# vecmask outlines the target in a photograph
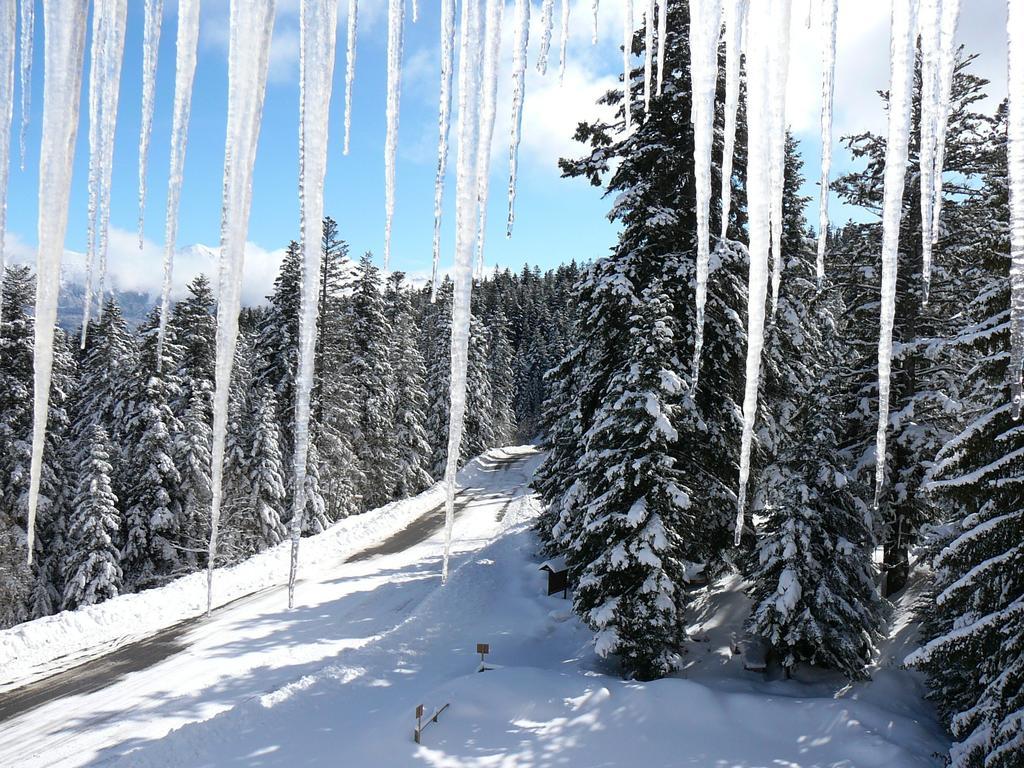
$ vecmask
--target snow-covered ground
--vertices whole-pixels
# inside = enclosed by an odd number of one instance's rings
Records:
[[[733,580],[714,585],[694,618],[696,635],[682,676],[644,684],[620,680],[612,664],[594,657],[590,633],[579,625],[560,596],[546,596],[529,525],[538,505],[526,486],[537,459],[525,449],[509,449],[524,459],[508,467],[481,462],[462,477],[469,499],[455,526],[455,556],[450,583],[441,589],[438,575],[443,541],[440,533],[404,551],[340,565],[335,562],[305,569],[296,611],[286,611],[281,591],[266,592],[232,606],[189,631],[187,649],[96,692],[69,695],[0,724],[0,765],[101,764],[132,766],[405,766],[504,768],[532,766],[695,766],[714,768],[845,766],[896,768],[941,765],[935,755],[948,746],[922,698],[919,678],[892,665],[913,639],[903,623],[870,683],[847,686],[829,676],[771,681],[744,671],[729,649],[729,635],[741,625],[747,606]],[[428,711],[451,704],[416,745],[411,737],[418,703]],[[478,674],[477,642],[490,643],[492,670]]]

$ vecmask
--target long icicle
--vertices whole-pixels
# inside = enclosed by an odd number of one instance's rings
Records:
[[[462,0],[462,17],[460,21],[458,156],[457,164],[456,249],[452,319],[449,431],[444,481],[446,490],[444,551],[441,583],[447,583],[454,516],[455,480],[461,448],[466,395],[470,313],[473,272],[473,251],[478,204],[475,165],[477,156],[478,124],[477,111],[480,86],[475,59],[480,47],[480,15],[479,0]]]
[[[945,146],[954,71],[956,64],[956,45],[955,40],[962,0],[943,0],[941,18],[939,69],[939,104],[936,125],[936,142],[934,184],[931,230],[932,244],[938,243],[943,198],[943,179],[942,175],[945,155]]]
[[[890,85],[888,131],[885,158],[882,230],[882,263],[880,329],[878,348],[878,380],[879,414],[876,438],[876,484],[874,506],[878,507],[884,487],[892,352],[892,339],[895,310],[899,236],[908,153],[914,78],[916,0],[894,0],[892,6],[890,56]]]
[[[632,102],[631,86],[632,58],[632,43],[634,27],[633,20],[633,0],[624,0],[623,41],[623,87],[624,109],[624,128],[627,133],[632,129],[632,112],[631,108]]]
[[[343,154],[348,155],[350,148],[352,105],[353,92],[355,77],[358,15],[358,0],[348,0],[346,69],[345,84]]]
[[[196,63],[199,32],[200,0],[178,0],[178,23],[176,45],[176,67],[168,184],[167,206],[165,224],[163,279],[157,346],[157,371],[161,369],[167,325],[169,319],[174,257],[176,246],[180,200],[191,111],[191,101]]]
[[[773,318],[777,307],[783,269],[782,246],[784,175],[785,169],[786,127],[786,97],[789,63],[790,27],[792,0],[777,0],[775,13],[771,20],[773,24],[773,37],[778,41],[771,51],[772,74],[769,97],[769,107],[773,130],[773,136],[770,148],[771,182],[772,272],[772,295],[771,310]]]
[[[293,608],[299,549],[305,506],[305,489],[309,440],[310,398],[313,385],[320,286],[321,246],[324,201],[323,186],[327,165],[328,129],[336,44],[337,0],[303,0],[300,9],[300,140],[299,177],[302,268],[299,322],[299,353],[295,400],[295,447],[294,456],[295,488],[291,532],[291,546],[287,604]]]
[[[126,0],[97,0],[94,4],[90,61],[89,96],[89,142],[90,150],[88,184],[88,238],[86,264],[87,273],[81,336],[81,349],[85,347],[93,300],[101,307],[105,294],[107,247],[107,232],[109,221],[110,191],[120,78],[123,55],[127,7]],[[97,256],[99,260],[99,275],[94,284],[93,274]]]
[[[478,150],[476,164],[478,215],[476,250],[476,268],[478,276],[483,277],[485,236],[489,190],[491,149],[496,115],[498,78],[500,62],[504,0],[486,0],[486,26],[484,34],[484,48],[481,91],[482,101],[479,118]]]
[[[404,0],[388,0],[387,72],[386,125],[385,150],[385,227],[384,250],[384,271],[388,270],[390,262],[391,239],[395,202],[395,180],[398,140],[402,58],[403,58]]]
[[[922,227],[922,305],[928,305],[931,278],[933,245],[929,229],[933,217],[936,138],[940,93],[940,32],[941,0],[921,0],[917,28],[920,40],[921,62],[920,126],[919,159],[920,207]]]
[[[554,0],[542,0],[541,13],[541,29],[540,48],[538,53],[537,66],[537,70],[542,74],[546,74],[548,59],[553,28]]]
[[[735,528],[735,544],[739,546],[743,532],[753,435],[757,411],[761,356],[763,349],[771,216],[770,211],[771,175],[768,149],[774,140],[773,125],[769,113],[769,86],[771,78],[770,49],[777,42],[763,31],[771,28],[772,14],[778,12],[779,0],[762,0],[750,4],[746,29],[758,32],[747,36],[746,66],[747,80],[747,192],[748,204],[749,258],[747,347],[737,513]]]
[[[139,204],[138,233],[139,249],[143,249],[144,229],[144,217],[146,197],[146,179],[149,145],[150,141],[155,103],[156,77],[163,11],[163,0],[145,0],[143,56],[142,109],[139,144],[138,188]]]
[[[724,143],[721,186],[721,239],[726,239],[731,209],[731,198],[737,115],[740,87],[741,40],[750,0],[726,0],[723,10],[725,29],[726,57],[725,77],[726,81]]]
[[[1022,402],[1022,370],[1024,366],[1024,31],[1024,4],[1018,0],[1011,0],[1008,4],[1007,30],[1009,39],[1008,54],[1008,172],[1009,177],[1011,320],[1010,376],[1013,415],[1016,420],[1020,418]]]
[[[511,237],[515,219],[515,203],[517,188],[518,155],[522,126],[522,112],[525,95],[526,79],[527,53],[529,40],[530,0],[515,0],[515,29],[513,47],[513,70],[512,113],[510,126],[509,161],[508,211],[506,230],[506,236]]]
[[[664,69],[665,55],[667,40],[667,26],[668,0],[659,0],[658,5],[657,38],[657,81],[656,94],[661,97],[664,78]]]
[[[34,51],[35,0],[21,0],[20,9],[21,18],[20,35],[20,58],[21,116],[19,136],[20,169],[24,171],[25,167],[26,141],[31,112],[31,97],[32,67]]]
[[[434,200],[434,219],[431,288],[431,302],[436,301],[439,272],[441,229],[445,177],[448,161],[451,100],[455,39],[455,0],[441,0],[441,32],[440,49],[441,53],[438,122],[438,159],[435,179]]]
[[[825,275],[825,259],[829,222],[828,208],[832,149],[832,132],[838,0],[824,0],[821,22],[822,48],[822,96],[820,130],[821,145],[821,169],[819,199],[819,225],[816,264],[816,274],[818,289],[822,287]]]
[[[560,45],[559,70],[559,84],[563,83],[567,61],[567,53],[568,41],[570,33],[570,0],[562,0],[561,5],[561,22]]]
[[[34,344],[33,425],[27,520],[27,560],[32,564],[35,539],[34,528],[38,502],[46,433],[61,264],[64,248],[79,112],[88,0],[43,0],[44,46],[44,75],[42,128],[39,173],[38,234]]]
[[[711,195],[711,163],[714,132],[714,108],[718,69],[717,49],[720,21],[720,0],[689,0],[690,22],[689,26],[691,90],[692,94],[691,120],[694,131],[694,148],[693,153],[696,197],[695,202],[697,227],[696,283],[695,300],[696,312],[694,350],[691,391],[697,391],[704,334],[705,311],[710,255],[709,210]]]
[[[16,48],[17,8],[15,0],[0,0],[0,328],[2,328],[3,296],[6,268],[5,234],[6,230],[7,195],[10,160],[10,136],[13,117],[15,52]]]
[[[654,31],[656,23],[655,14],[655,0],[648,0],[644,15],[644,71],[643,76],[644,112],[645,118],[649,115],[652,83],[652,65],[656,57],[654,46]]]
[[[596,45],[598,41],[598,28],[599,6],[599,0],[591,0],[592,22],[592,45]]]
[[[236,347],[244,256],[252,195],[252,175],[260,129],[268,66],[270,43],[274,20],[274,0],[231,0],[228,66],[228,95],[218,293],[211,477],[211,532],[209,546],[207,582],[207,614],[211,612],[213,599],[213,575],[216,562],[218,530],[222,495],[230,381]]]

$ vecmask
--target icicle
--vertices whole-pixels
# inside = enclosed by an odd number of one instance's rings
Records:
[[[139,249],[143,249],[144,223],[144,213],[146,197],[146,176],[149,144],[150,140],[155,102],[156,76],[163,10],[163,0],[145,0],[142,100],[142,114],[139,145],[139,212],[138,227]]]
[[[657,51],[657,84],[656,93],[659,97],[662,93],[667,31],[667,16],[668,0],[662,0],[658,4],[658,29],[657,36],[658,40]]]
[[[413,23],[418,23],[419,17],[419,5],[418,0],[412,0],[413,16]]]
[[[939,102],[936,123],[936,142],[934,183],[931,234],[933,244],[938,242],[941,210],[943,201],[942,190],[943,182],[942,173],[944,164],[945,146],[953,77],[956,61],[956,48],[955,39],[961,4],[961,0],[943,0],[941,18],[939,68]]]
[[[21,119],[19,138],[20,168],[23,172],[25,166],[26,140],[31,111],[31,92],[34,30],[35,24],[35,0],[21,0],[20,55]]]
[[[497,100],[497,89],[500,61],[504,0],[486,0],[486,22],[481,90],[482,95],[476,168],[478,207],[478,217],[476,251],[477,274],[482,278],[483,274],[486,217],[489,192],[491,145],[493,137]]]
[[[164,250],[163,279],[157,348],[157,370],[161,367],[166,329],[169,316],[174,253],[176,245],[180,199],[191,109],[191,101],[198,45],[200,0],[178,0],[178,22],[176,46],[176,70],[171,140]]]
[[[552,34],[553,22],[554,0],[542,0],[541,15],[541,31],[540,48],[537,61],[537,69],[542,75],[546,74],[547,64]]]
[[[445,536],[442,576],[442,583],[447,582],[454,513],[455,478],[461,449],[466,392],[474,245],[477,205],[477,190],[475,164],[478,153],[478,97],[480,86],[473,53],[480,50],[480,18],[479,0],[463,0],[460,24],[459,110],[458,137],[456,228],[456,250],[451,341],[450,408],[447,456],[445,473],[446,495]]]
[[[516,0],[515,9],[515,29],[513,53],[513,75],[512,111],[509,151],[509,167],[508,210],[506,235],[511,238],[515,217],[515,202],[517,187],[518,150],[521,136],[523,103],[525,98],[527,54],[529,40],[530,0]]]
[[[920,137],[919,153],[920,205],[922,227],[922,304],[928,304],[932,264],[932,242],[929,230],[933,212],[937,115],[939,108],[940,89],[939,78],[941,0],[921,0],[917,26],[920,38],[921,60]]]
[[[650,110],[652,71],[652,60],[655,59],[654,43],[655,7],[655,0],[648,0],[644,16],[644,110],[645,120]]]
[[[899,236],[911,121],[911,108],[914,85],[915,31],[916,0],[893,0],[891,22],[890,64],[891,70],[888,127],[884,176],[884,195],[882,217],[882,264],[880,330],[878,349],[878,376],[879,416],[876,440],[876,474],[875,507],[879,504],[884,484],[889,403],[893,324],[894,320]]]
[[[288,592],[288,606],[293,607],[299,548],[306,499],[305,492],[309,438],[310,396],[313,384],[320,278],[323,207],[323,182],[326,175],[329,115],[335,55],[338,0],[303,0],[300,7],[300,206],[302,265],[301,299],[299,317],[299,356],[296,382],[294,471],[295,475],[294,503],[291,524],[291,551]]]
[[[698,385],[703,342],[704,320],[710,254],[709,233],[709,207],[711,195],[711,158],[714,133],[714,108],[718,69],[717,50],[720,21],[720,0],[689,0],[690,23],[689,28],[692,92],[691,121],[694,127],[694,165],[696,196],[697,242],[696,275],[696,320],[691,390],[695,391]]]
[[[38,502],[48,414],[50,382],[52,368],[54,328],[56,322],[61,264],[64,247],[79,109],[88,0],[43,0],[44,42],[44,93],[39,173],[38,244],[35,308],[34,354],[33,429],[27,521],[27,549],[29,565],[33,560],[35,520]]]
[[[106,281],[107,233],[109,221],[110,191],[120,78],[123,53],[127,7],[126,0],[96,0],[94,4],[90,61],[89,96],[89,140],[90,150],[88,188],[88,238],[86,262],[87,273],[80,348],[85,348],[91,308],[94,298],[102,307]],[[99,277],[94,287],[93,269],[97,255],[100,260]]]
[[[455,32],[455,0],[441,0],[441,70],[439,95],[438,140],[438,162],[435,180],[434,209],[433,253],[431,287],[431,302],[436,301],[440,252],[441,224],[445,175],[448,161],[449,137]]]
[[[747,179],[749,250],[748,315],[747,344],[737,515],[735,530],[735,543],[739,545],[743,531],[752,442],[757,407],[761,357],[764,341],[765,303],[767,291],[768,261],[770,242],[770,205],[771,179],[769,148],[774,139],[773,124],[769,114],[769,94],[771,78],[770,49],[779,42],[763,32],[771,28],[772,15],[778,12],[782,0],[763,0],[750,4],[746,29],[762,32],[747,35],[748,46],[746,51],[748,144]]]
[[[14,91],[14,75],[17,21],[17,8],[15,0],[0,0],[0,327],[2,327],[3,293],[6,267],[5,236],[7,204],[7,193],[10,159],[10,134],[13,115]]]
[[[598,41],[598,26],[599,4],[599,0],[591,0],[592,18],[592,45],[596,45]]]
[[[633,36],[633,0],[625,0],[624,5],[625,9],[623,27],[623,85],[624,107],[624,131],[629,132],[632,126],[631,105],[632,100],[631,87],[632,82],[631,77],[632,40]]]
[[[389,0],[388,7],[386,130],[385,145],[385,220],[384,271],[388,270],[390,259],[391,238],[395,201],[395,167],[398,142],[399,108],[401,85],[401,71],[403,52],[404,0]]]
[[[778,0],[776,5],[777,11],[771,20],[774,25],[773,36],[778,42],[771,52],[772,77],[770,82],[769,107],[772,124],[772,142],[769,149],[771,166],[771,194],[772,264],[772,298],[771,309],[773,318],[777,307],[783,264],[782,255],[783,201],[786,135],[786,94],[789,63],[790,25],[792,0]]]
[[[828,211],[830,170],[832,149],[832,114],[834,91],[834,81],[838,0],[824,0],[822,18],[822,69],[821,140],[821,170],[819,198],[819,227],[817,248],[816,272],[818,288],[821,289],[825,274],[824,260],[827,242],[829,220]]]
[[[357,30],[358,16],[358,0],[348,0],[346,69],[345,86],[344,131],[343,154],[348,155],[350,147],[351,121],[353,89],[355,77]]]
[[[207,614],[211,611],[213,576],[216,560],[227,425],[229,387],[236,346],[245,245],[248,228],[252,191],[252,174],[260,128],[274,15],[274,0],[231,0],[228,66],[228,94],[218,294],[211,478],[211,531],[208,561],[208,597]]]
[[[740,70],[742,33],[746,18],[749,0],[726,0],[723,10],[725,27],[726,57],[726,73],[725,120],[721,194],[722,206],[721,240],[726,238],[730,216],[732,173],[735,145],[736,123],[740,86]]]
[[[570,29],[570,0],[562,0],[561,7],[561,26],[560,49],[559,84],[563,84],[567,58],[567,48]]]
[[[1022,399],[1022,386],[1021,377],[1024,366],[1024,31],[1024,4],[1018,0],[1011,0],[1008,4],[1008,147],[1008,159],[1010,226],[1011,340],[1010,374],[1013,417],[1020,418]]]

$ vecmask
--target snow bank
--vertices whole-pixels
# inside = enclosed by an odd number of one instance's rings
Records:
[[[120,596],[104,603],[27,622],[0,632],[0,669],[4,670],[0,691],[9,690],[73,666],[205,612],[206,604],[206,572],[196,572],[156,589]],[[445,501],[444,484],[438,483],[418,496],[392,503],[369,512],[342,520],[321,534],[302,540],[300,576],[334,565],[366,547],[379,543]],[[214,606],[219,606],[258,591],[287,583],[290,544],[286,541],[235,566],[217,569],[214,581]],[[499,448],[471,461],[459,474],[459,485],[472,484],[481,473],[483,459],[503,459],[509,455]]]

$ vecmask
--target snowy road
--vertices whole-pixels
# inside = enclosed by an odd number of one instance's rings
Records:
[[[329,660],[370,643],[401,624],[438,581],[444,507],[432,506],[404,529],[335,565],[305,575],[296,592],[296,609],[286,610],[284,587],[271,587],[234,601],[215,611],[211,618],[194,618],[75,668],[0,695],[0,765],[36,766],[89,764],[115,758],[186,723],[207,719],[245,700],[258,697],[318,671]],[[536,454],[526,447],[483,460],[471,483],[459,492],[454,551],[471,551],[492,536],[510,502],[527,491]]]

